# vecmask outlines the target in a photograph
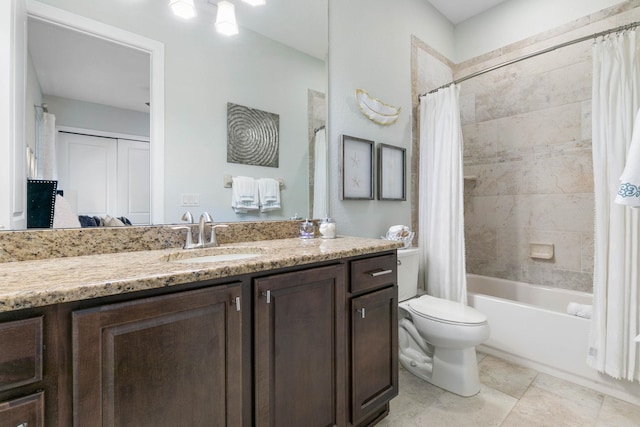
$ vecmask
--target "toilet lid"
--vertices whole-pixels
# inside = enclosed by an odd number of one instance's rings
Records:
[[[460,303],[430,296],[425,295],[409,301],[408,305],[413,313],[422,317],[449,323],[464,324],[481,324],[487,322],[487,316],[472,307],[467,306]]]

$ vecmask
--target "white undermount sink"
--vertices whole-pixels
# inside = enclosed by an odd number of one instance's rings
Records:
[[[212,255],[198,256],[182,259],[173,260],[172,262],[179,263],[211,263],[227,261],[233,261],[237,260],[248,259],[260,256],[260,254],[252,253],[232,253],[228,254],[220,254]]]

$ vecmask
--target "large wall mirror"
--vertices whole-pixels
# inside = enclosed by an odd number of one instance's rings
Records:
[[[270,0],[258,9],[235,1],[239,34],[229,37],[217,34],[213,24],[217,9],[214,1],[196,0],[197,17],[187,21],[172,14],[167,1],[137,2],[117,0],[107,8],[98,0],[45,0],[28,2],[27,98],[25,103],[26,143],[32,158],[41,156],[48,115],[55,116],[56,175],[66,198],[81,214],[83,209],[94,209],[96,214],[124,215],[121,208],[114,212],[102,201],[111,199],[121,207],[128,202],[131,208],[127,213],[135,223],[177,223],[187,209],[195,216],[206,210],[218,221],[266,220],[313,215],[314,187],[327,185],[316,172],[315,131],[326,124],[327,0]],[[279,119],[279,166],[271,167],[227,162],[227,109],[229,103],[276,114]],[[224,185],[228,176],[281,179],[281,210],[238,214],[231,208],[231,189]],[[42,161],[30,161],[29,174],[38,179]],[[71,177],[81,184],[69,188]],[[144,147],[149,156],[145,167]],[[138,214],[147,206],[147,216]],[[148,176],[148,183],[139,183]]]

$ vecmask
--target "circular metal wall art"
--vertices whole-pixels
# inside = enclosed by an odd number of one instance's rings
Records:
[[[279,115],[231,103],[228,103],[227,114],[228,123],[227,130],[227,162],[261,166],[279,167]]]

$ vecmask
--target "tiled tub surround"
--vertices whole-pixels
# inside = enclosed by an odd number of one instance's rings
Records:
[[[548,286],[592,292],[594,204],[591,135],[592,43],[587,41],[526,60],[461,83],[461,112],[464,141],[464,174],[474,178],[465,180],[465,218],[467,257],[467,272]],[[640,16],[640,1],[631,1],[557,29],[457,66],[454,75],[459,77],[537,50],[638,20]],[[549,260],[529,258],[529,243],[549,243],[555,245],[555,256]]]
[[[375,239],[348,237],[339,237],[335,239],[307,239],[291,238],[224,244],[223,248],[230,248],[234,252],[260,253],[258,257],[247,259],[209,263],[195,263],[187,264],[172,262],[170,260],[185,256],[207,255],[216,252],[218,248],[184,250],[176,248],[66,257],[0,263],[0,312],[119,294],[264,271],[392,250],[400,246],[397,242]]]
[[[468,273],[581,291],[592,292],[594,201],[591,150],[591,92],[592,64],[591,43],[587,41],[495,70],[461,83],[460,99],[464,144],[464,175],[474,179],[465,179],[465,225]],[[459,78],[524,55],[574,39],[640,20],[640,0],[630,0],[559,27],[459,64],[454,64],[417,39],[412,41],[412,81],[416,108],[418,95],[449,82],[446,71],[451,69],[454,78]],[[555,255],[549,261],[529,258],[529,243],[549,243],[555,245]],[[412,183],[416,191],[418,142],[417,136],[413,144]],[[412,225],[417,230],[417,190],[412,196]]]

